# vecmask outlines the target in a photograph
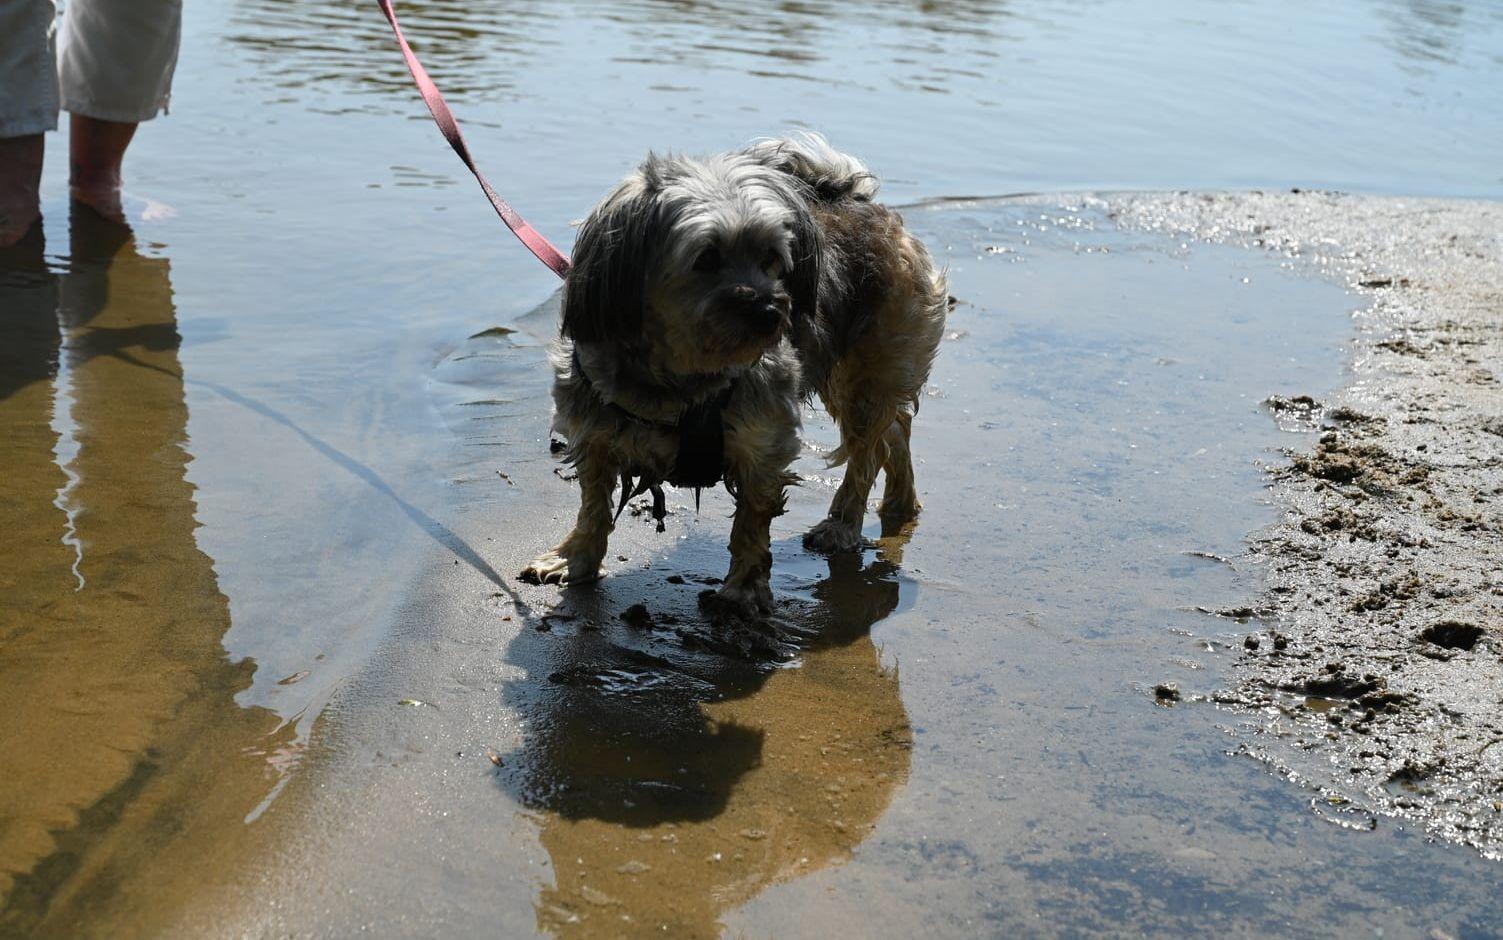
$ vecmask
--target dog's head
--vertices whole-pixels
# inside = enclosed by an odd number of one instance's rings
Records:
[[[609,343],[652,358],[651,367],[682,375],[710,373],[753,362],[777,344],[798,317],[813,317],[818,291],[821,243],[801,182],[742,153],[699,160],[652,156],[588,215],[578,233],[563,302],[562,333],[580,343]]]

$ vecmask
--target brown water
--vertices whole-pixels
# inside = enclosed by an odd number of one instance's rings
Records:
[[[1260,256],[1121,233],[1096,210],[1055,200],[951,203],[945,197],[1043,187],[1322,184],[1495,195],[1499,19],[1489,7],[1367,4],[1303,13],[1291,42],[1275,14],[1231,5],[1197,22],[1115,4],[796,5],[771,18],[707,5],[604,4],[472,10],[431,3],[405,14],[496,179],[553,235],[647,147],[710,148],[805,122],[872,160],[895,200],[940,200],[908,211],[910,222],[951,266],[958,306],[916,434],[925,514],[911,537],[829,563],[796,547],[834,488],[817,455],[832,439],[828,419],[810,414],[806,480],[775,529],[780,622],[797,640],[786,665],[724,649],[693,609],[698,580],[723,574],[728,498],[680,499],[665,535],[629,517],[613,542],[613,577],[590,593],[519,587],[510,575],[562,530],[573,496],[546,452],[550,280],[510,244],[424,122],[372,12],[320,4],[249,2],[191,9],[174,115],[143,130],[131,164],[132,187],[176,205],[178,217],[124,231],[67,211],[49,167],[46,240],[0,257],[0,505],[11,536],[0,560],[0,935],[553,933],[769,936],[1162,933],[1495,934],[1497,866],[1391,826],[1310,811],[1313,795],[1226,754],[1225,719],[1207,704],[1155,707],[1154,683],[1205,692],[1247,627],[1195,611],[1245,605],[1258,576],[1235,565],[1242,535],[1269,520],[1257,465],[1303,439],[1277,430],[1258,400],[1338,386],[1352,298]],[[1126,35],[1162,41],[1163,68],[1145,71]],[[945,128],[929,146],[907,133],[919,121]],[[634,628],[618,616],[639,602],[655,622]]]

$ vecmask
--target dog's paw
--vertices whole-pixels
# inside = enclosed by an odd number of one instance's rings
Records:
[[[803,538],[804,547],[812,551],[826,553],[857,551],[863,548],[864,542],[859,525],[828,517],[809,530]]]
[[[916,498],[911,496],[884,499],[878,508],[877,513],[884,527],[890,527],[897,528],[909,522],[916,520],[922,507]]]
[[[699,595],[700,608],[714,621],[758,621],[772,611],[772,592],[766,583],[749,585],[726,585],[718,590],[706,590]]]
[[[878,509],[881,537],[887,538],[910,533],[917,520],[921,507],[917,502],[892,504],[885,501]]]
[[[518,577],[523,581],[534,584],[553,584],[576,585],[598,580],[600,576],[598,563],[590,565],[579,559],[572,560],[562,555],[556,550],[550,550],[539,557],[521,571]]]

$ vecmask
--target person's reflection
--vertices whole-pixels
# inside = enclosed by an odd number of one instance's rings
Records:
[[[268,788],[266,763],[247,749],[265,745],[278,723],[268,711],[236,707],[232,695],[251,684],[252,662],[229,663],[221,643],[230,615],[210,560],[196,545],[194,489],[185,476],[187,425],[169,262],[140,254],[130,230],[76,206],[71,222],[71,251],[62,274],[49,274],[38,234],[0,255],[0,503],[0,686],[5,714],[0,723],[0,820],[0,934],[74,933],[91,919],[142,906],[142,894],[161,887],[142,873],[198,863],[218,823],[242,818]],[[149,917],[167,916],[169,905],[152,903]]]
[[[1401,57],[1401,63],[1407,71],[1422,74],[1433,71],[1437,65],[1454,64],[1468,38],[1477,35],[1477,30],[1468,27],[1484,26],[1474,21],[1468,22],[1470,16],[1486,16],[1479,10],[1469,10],[1466,5],[1432,0],[1380,0],[1375,5],[1378,18],[1389,26],[1383,41]]]
[[[519,752],[505,759],[501,779],[525,805],[540,811],[541,837],[556,870],[535,905],[540,929],[562,936],[718,936],[718,917],[770,885],[845,860],[871,830],[908,773],[911,737],[895,671],[885,667],[868,631],[897,607],[901,593],[897,568],[885,559],[865,567],[856,555],[831,559],[829,576],[813,586],[809,600],[787,602],[781,616],[809,634],[798,669],[759,666],[742,655],[718,652],[716,635],[694,616],[693,588],[663,589],[650,574],[618,576],[599,591],[566,595],[567,614],[547,620],[548,632],[524,630],[508,658],[528,665],[531,679],[511,686],[505,695],[524,715],[529,735]],[[646,597],[650,610],[617,615],[635,599]]]

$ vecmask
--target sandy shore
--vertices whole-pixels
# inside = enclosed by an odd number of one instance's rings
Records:
[[[1238,748],[1319,792],[1311,805],[1334,820],[1361,828],[1374,825],[1376,815],[1408,818],[1435,836],[1471,845],[1490,857],[1503,857],[1503,622],[1499,612],[1503,590],[1503,393],[1496,370],[1503,361],[1503,204],[1292,193],[1275,194],[1136,196],[1104,200],[1123,224],[1276,251],[1372,295],[1372,307],[1358,316],[1350,384],[1335,400],[1290,397],[1269,399],[1271,416],[1285,426],[1322,428],[1317,446],[1269,469],[1283,521],[1253,536],[1251,558],[1266,569],[1269,587],[1257,610],[1226,612],[1247,615],[1249,631],[1229,685],[1210,697],[1240,715]]]

